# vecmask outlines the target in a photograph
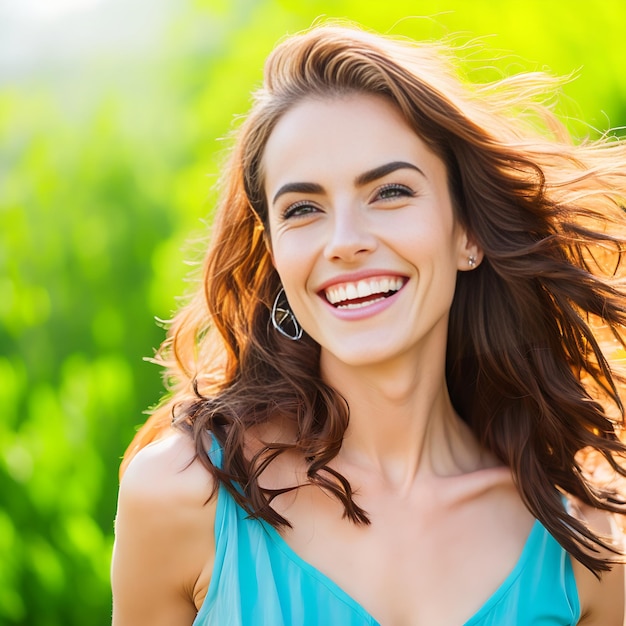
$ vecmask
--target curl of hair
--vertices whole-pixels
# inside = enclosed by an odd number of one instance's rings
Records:
[[[368,524],[367,514],[354,502],[349,482],[327,466],[340,449],[349,416],[347,404],[319,375],[319,347],[305,334],[300,342],[287,341],[269,327],[269,311],[281,284],[269,258],[262,158],[266,142],[280,116],[300,101],[310,98],[339,98],[352,94],[373,94],[391,101],[401,112],[409,125],[446,164],[456,216],[484,251],[484,261],[475,271],[459,273],[450,319],[447,352],[447,382],[453,405],[482,443],[510,468],[525,504],[570,554],[596,573],[609,568],[612,560],[598,555],[599,546],[616,553],[616,548],[566,511],[561,496],[569,493],[588,505],[621,514],[626,505],[590,477],[583,457],[592,452],[619,476],[626,474],[620,463],[626,449],[619,437],[625,415],[619,391],[625,382],[612,355],[625,348],[626,294],[622,256],[626,242],[626,145],[608,137],[575,145],[544,99],[561,83],[542,74],[522,74],[486,84],[470,85],[458,77],[448,50],[441,46],[393,40],[356,29],[325,25],[284,40],[266,61],[264,83],[239,131],[222,180],[221,197],[204,266],[201,289],[173,321],[158,358],[166,368],[172,391],[132,442],[126,458],[173,423],[193,435],[200,460],[250,514],[278,527],[289,522],[271,508],[272,498],[294,486],[277,491],[264,490],[257,481],[267,465],[286,450],[296,450],[308,464],[308,479],[341,500],[349,520]],[[251,428],[277,418],[291,422],[297,435],[294,442],[267,444],[250,460],[244,453],[244,437]],[[212,432],[224,449],[223,467],[215,468],[206,454],[208,430]]]

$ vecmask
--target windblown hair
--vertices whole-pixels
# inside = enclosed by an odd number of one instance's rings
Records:
[[[267,139],[284,112],[305,99],[339,98],[353,94],[373,94],[391,101],[414,131],[445,163],[456,217],[484,252],[484,261],[472,272],[459,272],[449,325],[446,370],[448,388],[454,407],[484,445],[510,468],[527,508],[573,556],[596,573],[610,568],[612,558],[599,557],[598,547],[616,551],[609,541],[569,514],[562,504],[566,493],[591,506],[618,513],[626,512],[624,502],[592,476],[584,460],[592,455],[618,476],[626,474],[620,463],[626,449],[619,437],[624,419],[617,354],[624,356],[626,297],[622,256],[626,243],[626,144],[610,137],[574,143],[545,100],[561,83],[542,74],[522,74],[485,84],[471,84],[459,77],[450,51],[443,46],[395,40],[352,28],[326,25],[289,38],[276,47],[266,62],[264,83],[240,128],[223,176],[220,201],[198,292],[173,320],[158,358],[166,368],[170,392],[128,448],[126,460],[173,423],[193,436],[199,459],[250,514],[278,527],[289,522],[270,507],[273,496],[285,492],[261,489],[258,478],[270,462],[286,450],[294,450],[308,463],[308,479],[339,499],[352,522],[368,523],[367,513],[355,503],[349,482],[327,466],[340,449],[349,418],[349,406],[319,375],[319,346],[307,335],[293,343],[271,329],[268,315],[281,284],[268,255],[267,215],[262,158]],[[293,442],[268,444],[250,459],[244,453],[244,436],[251,428],[275,419],[288,420],[297,434]],[[206,454],[211,431],[224,449],[222,469],[214,467]]]

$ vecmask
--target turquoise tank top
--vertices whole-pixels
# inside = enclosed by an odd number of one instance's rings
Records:
[[[222,486],[218,492],[215,528],[216,553],[212,579],[205,599],[192,626],[381,626],[368,612],[330,579],[298,556],[273,527],[265,522],[248,518],[247,514]],[[570,558],[539,521],[535,521],[519,560],[507,578],[481,608],[464,626],[570,626],[577,624],[580,617],[580,606]],[[221,451],[216,441],[209,454],[216,466],[221,463]]]

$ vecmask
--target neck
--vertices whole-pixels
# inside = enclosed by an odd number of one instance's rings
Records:
[[[470,430],[454,411],[449,397],[445,380],[445,355],[419,363],[407,356],[390,363],[359,367],[349,366],[322,352],[322,372],[324,377],[346,400],[350,409],[350,420],[338,461],[366,470],[374,471],[399,488],[412,482],[419,473],[442,476],[459,474],[476,469],[481,463],[481,452]]]

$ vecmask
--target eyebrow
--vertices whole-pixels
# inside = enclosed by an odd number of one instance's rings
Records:
[[[365,185],[381,178],[400,169],[411,169],[425,176],[422,170],[414,164],[403,161],[395,161],[393,162],[387,163],[366,172],[358,176],[355,180],[355,184],[357,187]]]
[[[410,169],[416,171],[425,177],[425,175],[421,169],[415,165],[404,161],[394,161],[382,165],[367,171],[357,176],[354,182],[356,187],[360,187],[375,181],[389,174],[401,169]],[[323,194],[324,190],[321,184],[309,182],[295,182],[282,185],[272,199],[272,204],[275,204],[279,197],[287,193]]]
[[[324,189],[320,184],[308,182],[294,182],[292,183],[288,183],[280,187],[273,199],[272,204],[275,204],[279,197],[287,193],[321,194],[323,193]]]

